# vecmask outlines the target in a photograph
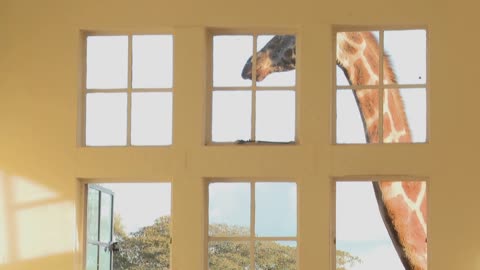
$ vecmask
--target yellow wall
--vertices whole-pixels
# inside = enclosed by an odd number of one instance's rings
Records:
[[[327,269],[330,265],[331,177],[349,175],[405,174],[429,176],[429,269],[480,270],[480,230],[478,164],[480,147],[478,118],[480,91],[477,87],[480,36],[478,32],[478,9],[468,1],[370,0],[317,1],[313,0],[244,0],[240,1],[226,0],[41,0],[0,0],[0,269],[80,269],[81,193],[79,178],[125,179],[169,179],[173,181],[173,269],[195,270],[203,267],[204,209],[203,177],[279,177],[297,179],[299,194],[299,269]],[[331,24],[368,25],[427,25],[430,35],[430,122],[431,144],[425,145],[331,146],[330,142],[331,100]],[[80,30],[156,31],[174,29],[175,44],[174,146],[170,148],[81,148],[76,146],[80,55]],[[202,146],[205,117],[206,27],[288,27],[298,30],[301,55],[299,85],[299,146],[258,147],[246,146]]]

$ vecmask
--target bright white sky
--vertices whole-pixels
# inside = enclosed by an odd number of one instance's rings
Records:
[[[370,182],[350,183],[337,184],[337,247],[362,257],[364,263],[351,270],[403,269],[391,243],[379,214]],[[154,219],[170,213],[171,205],[170,184],[106,184],[102,185],[115,192],[115,212],[121,215],[127,232],[132,232],[143,226],[151,225]],[[111,37],[106,39],[88,38],[87,71],[87,89],[126,88],[128,44],[126,37]],[[88,94],[87,99],[87,145],[124,145],[126,141],[126,94]],[[172,96],[156,95],[134,96],[132,114],[132,143],[137,144],[152,144],[167,145],[171,143],[171,126]],[[214,141],[232,141],[249,139],[251,131],[251,111],[252,95],[248,91],[215,91],[213,95],[212,136]],[[276,141],[293,141],[295,136],[295,93],[291,91],[257,92],[256,103],[257,140]],[[399,83],[417,84],[426,83],[426,35],[424,30],[413,31],[395,31],[385,32],[385,50],[389,55]],[[265,185],[264,195],[258,197],[262,190],[261,184],[257,191],[257,201],[258,213],[264,213],[257,217],[257,233],[267,235],[294,236],[296,231],[296,195],[296,186]],[[172,39],[163,37],[134,39],[134,87],[172,87]],[[252,54],[252,36],[220,36],[214,38],[214,88],[219,90],[223,87],[251,86],[251,81],[242,79],[241,72],[246,61]],[[223,222],[234,225],[249,226],[249,185],[239,184],[210,184],[211,197],[210,210],[210,222]],[[337,91],[337,142],[362,143],[365,139],[359,112],[351,91]],[[426,141],[426,94],[424,89],[401,90],[414,141],[419,142]],[[258,86],[295,86],[295,71],[272,74]],[[348,85],[343,73],[337,68],[338,85]],[[261,48],[272,36],[260,36],[257,49]],[[165,54],[158,49],[171,52]]]

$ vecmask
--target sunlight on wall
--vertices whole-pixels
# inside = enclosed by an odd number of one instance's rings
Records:
[[[72,202],[58,202],[60,203],[48,204],[21,210],[17,212],[16,216],[17,230],[18,253],[19,259],[27,259],[61,253],[72,250],[74,246],[74,236],[66,238],[63,236],[73,235],[73,228],[75,227],[73,214],[74,212],[74,206]]]
[[[2,172],[0,172],[0,265],[3,264],[7,263],[8,253],[7,254],[8,249],[7,248],[8,244],[7,239],[6,209],[5,194],[5,182],[6,182],[5,178],[5,174]]]
[[[58,197],[58,194],[46,188],[45,187],[27,179],[19,176],[13,176],[9,179],[11,179],[13,190],[15,204],[20,204],[37,202],[43,200],[54,199]]]
[[[63,200],[59,194],[44,186],[38,184],[39,181],[31,180],[21,176],[10,176],[0,171],[0,265],[12,263],[16,261],[26,260],[63,253],[73,250],[74,246],[74,237],[64,237],[72,234],[75,219],[74,214],[74,206],[73,202]]]

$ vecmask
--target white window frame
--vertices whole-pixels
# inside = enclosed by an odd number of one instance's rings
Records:
[[[169,145],[132,145],[131,139],[132,129],[132,93],[172,93],[172,97],[173,99],[175,81],[172,77],[172,88],[133,88],[132,84],[133,74],[132,70],[133,60],[133,36],[152,35],[168,35],[172,36],[173,46],[175,42],[175,36],[173,31],[151,33],[145,32],[122,32],[118,33],[112,32],[89,32],[85,31],[81,33],[82,46],[81,59],[82,68],[81,71],[81,96],[79,100],[81,101],[80,123],[79,134],[77,134],[77,144],[83,147],[158,147],[169,147],[173,145],[173,135],[172,138],[172,143]],[[97,89],[87,89],[86,80],[87,82],[87,38],[91,36],[128,36],[128,77],[127,88]],[[94,93],[123,93],[127,94],[127,140],[125,145],[114,145],[88,146],[86,143],[86,116],[87,112],[86,105],[86,100],[87,94],[92,94]],[[174,48],[173,48],[173,52],[172,70],[175,63]],[[173,70],[173,76],[175,76],[175,72]]]
[[[430,98],[430,71],[429,73],[430,66],[429,55],[430,51],[429,46],[429,31],[427,26],[422,25],[418,26],[412,25],[414,26],[391,27],[373,27],[369,26],[365,27],[360,26],[334,26],[332,32],[333,49],[332,58],[333,67],[332,68],[332,87],[333,91],[332,98],[332,144],[337,145],[358,145],[381,144],[428,144],[430,141]],[[383,72],[380,72],[379,77],[379,84],[375,85],[349,85],[343,86],[337,84],[336,68],[337,68],[336,58],[337,38],[336,40],[337,33],[346,32],[379,32],[379,48],[380,57],[379,70],[383,71],[384,55],[384,31],[399,31],[402,30],[425,30],[426,34],[426,80],[424,84],[383,84]],[[425,142],[391,143],[384,143],[383,136],[383,105],[384,89],[414,89],[416,88],[425,89],[426,95],[426,137]],[[336,97],[339,90],[360,90],[363,89],[370,89],[379,91],[379,105],[379,116],[378,133],[380,139],[378,143],[336,143],[337,133],[336,119],[337,105]]]
[[[211,29],[209,32],[208,47],[209,49],[207,54],[208,58],[208,78],[207,85],[208,89],[207,108],[207,112],[206,145],[230,145],[234,144],[253,145],[268,145],[272,144],[276,145],[281,144],[295,145],[299,143],[298,137],[299,127],[299,104],[298,100],[299,78],[299,64],[301,60],[299,46],[299,35],[296,30],[261,30],[249,31],[229,29]],[[256,73],[257,37],[265,35],[294,35],[296,38],[296,46],[295,85],[291,86],[258,86],[256,80]],[[215,87],[213,83],[213,38],[216,36],[237,36],[235,35],[252,36],[253,40],[252,53],[252,86],[241,86]],[[294,141],[290,142],[278,142],[256,141],[256,91],[273,91],[294,91],[295,95],[295,134]],[[212,141],[212,104],[214,91],[239,91],[251,91],[252,95],[251,104],[251,129],[250,140],[246,141],[226,142],[216,142]]]
[[[298,183],[293,180],[287,180],[281,179],[277,180],[263,179],[252,179],[250,180],[230,178],[211,178],[206,180],[205,191],[206,204],[205,207],[206,219],[205,230],[205,251],[204,255],[206,264],[204,269],[209,270],[209,242],[228,241],[249,243],[249,249],[250,269],[255,269],[255,241],[296,241],[296,269],[299,269],[299,243],[298,239],[299,231],[299,200]],[[292,237],[260,237],[255,235],[255,183],[294,183],[296,186],[296,214],[297,212],[296,221],[297,227],[296,236]],[[230,237],[226,236],[218,237],[209,235],[209,227],[210,223],[209,218],[209,203],[210,199],[209,194],[209,185],[213,183],[250,183],[250,236],[232,236]]]

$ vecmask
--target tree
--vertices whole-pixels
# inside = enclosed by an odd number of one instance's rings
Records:
[[[169,270],[170,244],[170,216],[164,216],[156,219],[153,225],[144,227],[133,233],[126,234],[119,215],[114,215],[114,236],[119,245],[119,251],[113,253],[113,270],[149,270],[153,269],[164,270]],[[208,251],[209,255],[209,270],[244,270],[249,269],[250,261],[250,247],[248,242],[234,241],[214,241],[209,243]],[[256,241],[255,246],[255,270],[296,270],[296,247],[276,241]],[[209,229],[210,233],[217,236],[247,236],[251,233],[248,228],[223,224],[212,224]],[[337,270],[345,270],[349,267],[361,262],[359,258],[344,251],[337,250]]]
[[[346,270],[358,263],[361,263],[361,259],[359,257],[351,255],[351,254],[345,251],[340,250],[336,250],[336,270]]]

